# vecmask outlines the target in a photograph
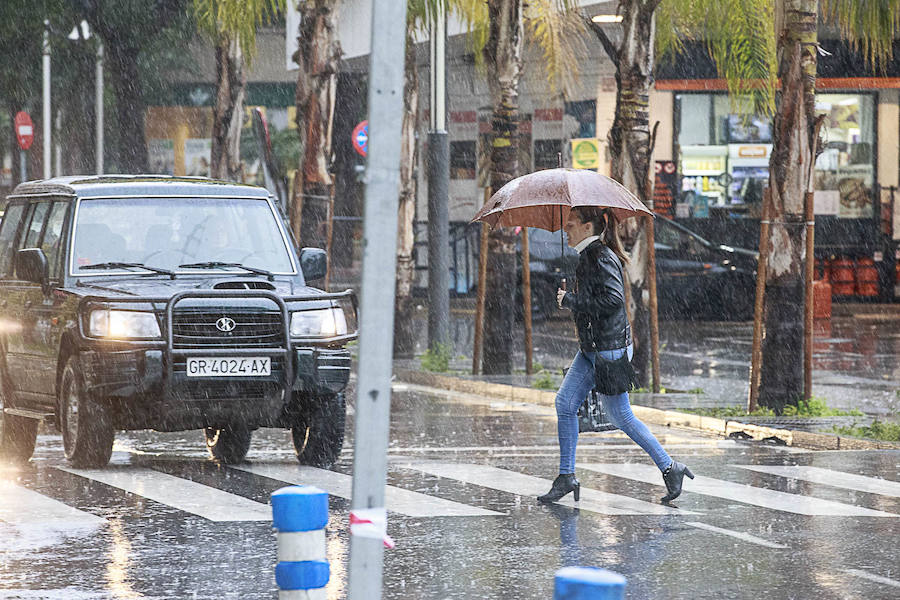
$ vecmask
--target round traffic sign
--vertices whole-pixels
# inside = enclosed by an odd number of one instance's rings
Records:
[[[28,150],[32,145],[34,137],[34,129],[32,121],[27,112],[20,111],[15,115],[14,122],[14,126],[16,137],[19,147],[23,150]]]
[[[367,156],[368,130],[368,121],[365,120],[356,125],[351,135],[352,144],[354,149],[362,156]]]

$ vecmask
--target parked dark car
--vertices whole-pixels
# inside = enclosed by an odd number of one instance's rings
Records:
[[[0,452],[13,459],[27,460],[33,452],[39,421],[48,420],[61,430],[66,459],[80,467],[103,467],[109,460],[116,430],[154,429],[165,432],[203,428],[211,456],[226,464],[244,460],[254,430],[260,427],[289,427],[301,463],[326,467],[338,457],[344,438],[345,407],[344,390],[349,380],[351,356],[345,345],[356,337],[356,300],[350,291],[328,294],[307,284],[325,275],[325,251],[307,248],[297,254],[285,223],[268,192],[261,188],[202,179],[153,176],[63,177],[21,184],[12,192],[0,230]]]
[[[659,317],[665,319],[748,320],[752,318],[757,254],[755,251],[710,242],[675,221],[660,217],[655,220],[655,240]],[[553,233],[532,227],[529,233],[529,248],[531,256],[532,310],[535,321],[558,313],[555,297],[559,283],[564,277],[573,282],[577,253],[565,243],[561,245],[559,232]]]

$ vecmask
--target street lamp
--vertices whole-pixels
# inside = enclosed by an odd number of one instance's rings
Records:
[[[104,123],[103,90],[104,85],[103,66],[104,51],[102,42],[98,42],[95,63],[95,156],[96,174],[102,174],[104,170]],[[74,41],[87,40],[91,37],[90,25],[83,19],[79,24],[75,26],[67,38]]]

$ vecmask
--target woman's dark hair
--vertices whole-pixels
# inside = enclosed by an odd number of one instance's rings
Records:
[[[629,262],[628,254],[625,251],[618,230],[618,220],[614,213],[609,209],[598,207],[576,207],[571,210],[581,219],[582,223],[592,223],[594,234],[600,236],[602,242],[608,246],[619,257],[623,264]]]

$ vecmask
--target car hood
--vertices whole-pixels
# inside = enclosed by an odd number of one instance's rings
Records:
[[[79,295],[90,296],[103,296],[111,299],[129,297],[169,297],[179,292],[197,290],[247,290],[270,291],[282,295],[313,295],[324,294],[321,290],[298,284],[293,281],[269,281],[262,277],[182,277],[172,280],[161,277],[150,277],[137,279],[132,278],[92,280],[80,280],[75,287]]]

